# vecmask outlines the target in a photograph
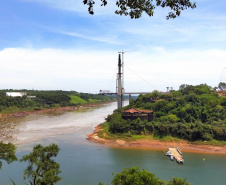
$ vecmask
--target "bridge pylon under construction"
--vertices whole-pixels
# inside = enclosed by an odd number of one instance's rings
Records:
[[[123,56],[124,52],[120,52],[121,54],[119,54],[118,57],[118,70],[116,82],[116,93],[113,93],[108,90],[100,90],[99,94],[102,95],[117,95],[117,108],[119,109],[123,107],[123,96],[125,95],[129,95],[129,104],[131,100],[131,95],[134,94],[144,94],[153,93],[151,92],[125,92],[124,85],[124,61],[123,62],[121,59],[121,55],[122,53],[122,59],[124,60],[123,58]]]
[[[118,61],[118,70],[116,82],[116,89],[117,97],[118,105],[118,109],[123,107],[123,99],[124,89],[122,81],[124,73],[123,75],[122,70],[123,72],[122,66],[123,68],[121,60],[121,54],[119,54]]]

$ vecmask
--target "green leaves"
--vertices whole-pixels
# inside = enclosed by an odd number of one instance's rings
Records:
[[[222,90],[226,90],[226,83],[224,82],[220,82],[218,86],[219,89]]]
[[[168,7],[172,10],[168,14],[168,16],[166,16],[166,19],[177,18],[175,17],[180,16],[181,12],[182,11],[189,8],[193,9],[197,7],[195,2],[193,3],[189,1],[191,0],[156,0],[155,3],[151,0],[116,0],[116,5],[119,9],[115,11],[115,14],[128,16],[128,15],[133,19],[137,19],[141,17],[143,12],[145,13],[149,16],[153,16],[154,14],[155,7],[160,6],[163,8]],[[84,0],[83,3],[88,6],[88,12],[93,15],[94,13],[93,7],[96,1],[92,0]],[[106,6],[107,4],[107,0],[101,0],[102,2],[101,6]]]
[[[115,177],[113,179],[111,184],[114,185],[132,185],[130,184],[137,185],[143,185],[147,184],[151,185],[155,185],[159,184],[158,181],[158,179],[154,174],[143,169],[141,172],[139,169],[139,167],[134,167],[132,168],[125,169],[120,173],[116,173]]]
[[[178,178],[177,177],[173,177],[173,180],[170,180],[167,185],[192,185],[190,183],[186,182],[186,179]]]
[[[122,109],[126,110],[132,107],[136,108],[152,110],[154,111],[154,119],[151,123],[146,123],[139,119],[135,120],[128,120],[125,122],[121,116],[122,112],[114,112],[114,114],[108,117],[109,126],[109,131],[113,133],[119,133],[148,134],[152,134],[161,138],[168,135],[192,141],[201,140],[207,141],[214,139],[226,141],[226,97],[220,96],[209,86],[205,84],[195,86],[189,85],[181,85],[179,91],[174,91],[167,94],[155,91],[151,94],[141,95],[130,105]]]
[[[20,161],[28,162],[28,166],[26,170],[24,172],[24,178],[28,178],[32,179],[30,181],[32,185],[38,185],[45,184],[52,185],[59,181],[62,178],[57,175],[62,171],[59,170],[60,166],[59,164],[55,162],[52,158],[57,156],[58,153],[60,149],[59,148],[56,144],[54,144],[44,147],[41,144],[34,146],[33,150],[30,154],[23,156],[21,160]]]
[[[5,160],[8,164],[12,162],[17,160],[17,158],[15,154],[16,150],[15,144],[14,146],[12,143],[5,144],[2,142],[0,142],[0,159],[1,160]],[[0,170],[2,166],[2,162],[0,160],[0,162]]]
[[[171,180],[169,181],[159,180],[153,173],[149,172],[144,169],[142,171],[138,168],[140,167],[133,167],[131,168],[125,169],[120,173],[116,173],[116,174],[113,179],[111,184],[114,185],[190,185],[190,183],[186,182],[186,179],[179,178],[175,177]]]

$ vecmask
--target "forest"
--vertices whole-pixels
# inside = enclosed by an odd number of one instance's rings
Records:
[[[183,139],[190,141],[209,141],[213,140],[226,141],[226,95],[225,91],[220,97],[215,89],[205,84],[195,86],[182,84],[179,89],[179,90],[166,93],[155,91],[150,94],[140,95],[137,99],[132,101],[129,105],[119,110],[115,110],[113,114],[108,116],[107,120],[109,128],[109,133],[113,134],[117,133],[131,135],[131,134],[140,135],[153,135],[154,137],[161,138],[168,136]],[[154,110],[154,117],[153,121],[149,122],[145,120],[143,121],[139,118],[135,120],[129,120],[122,119],[122,112],[131,108],[138,108],[144,110]]]
[[[116,100],[116,98],[112,96],[104,96],[96,94],[82,93],[81,93],[74,91],[65,91],[57,90],[47,91],[29,90],[25,90],[27,89],[19,90],[8,89],[4,90],[0,90],[0,112],[3,113],[22,111],[26,111],[28,110],[30,111],[35,110],[48,109],[69,106],[77,106],[85,104],[95,103],[99,103],[103,102],[112,101]],[[6,96],[6,92],[26,92],[26,95],[21,97],[12,97]],[[34,96],[31,99],[30,96]]]

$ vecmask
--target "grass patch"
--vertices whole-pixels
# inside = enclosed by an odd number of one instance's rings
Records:
[[[1,111],[2,114],[6,114],[11,113],[22,111],[22,110],[17,107],[11,106],[13,107],[8,107]]]
[[[182,141],[182,139],[175,137],[173,137],[168,135],[166,136],[161,137],[159,136],[153,136],[154,139],[164,142],[178,142]]]
[[[90,99],[88,101],[91,103],[99,103],[100,101],[100,100],[88,98]]]
[[[34,111],[34,107],[18,108],[20,107],[11,106],[13,107],[8,107],[1,111],[0,112],[0,113],[4,114],[8,114],[13,113],[25,111]]]
[[[70,95],[71,98],[70,103],[77,104],[87,104],[88,102],[83,99],[79,97],[74,95]]]
[[[212,141],[198,141],[192,142],[192,144],[203,145],[219,146],[222,147],[222,146],[226,146],[226,141],[210,140]]]
[[[131,139],[134,140],[142,139],[146,139],[148,137],[145,135],[131,135]]]
[[[114,134],[109,132],[109,127],[108,122],[105,122],[101,124],[101,128],[104,130],[99,131],[98,136],[102,138],[109,139],[113,139],[115,140],[120,139],[127,140],[131,140],[131,135],[123,133],[124,134],[118,134],[120,133]]]

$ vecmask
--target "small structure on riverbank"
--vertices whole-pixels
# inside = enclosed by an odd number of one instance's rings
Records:
[[[135,120],[135,119],[139,118],[144,121],[145,120],[147,120],[149,122],[153,120],[153,111],[147,110],[141,110],[136,108],[132,108],[128,110],[127,110],[122,113],[122,118],[125,119]]]

